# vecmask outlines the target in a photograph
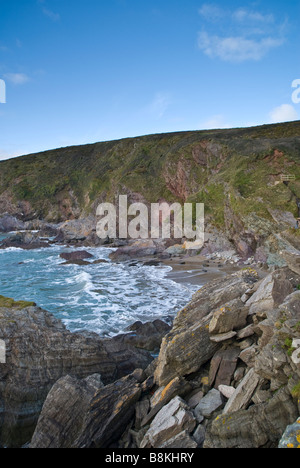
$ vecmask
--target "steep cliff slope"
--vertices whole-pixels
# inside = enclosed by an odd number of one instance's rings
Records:
[[[241,129],[187,132],[153,135],[76,147],[69,147],[0,162],[0,214],[8,213],[22,220],[44,219],[52,223],[94,215],[98,203],[104,201],[114,201],[118,194],[128,194],[130,201],[157,202],[161,200],[185,202],[205,202],[207,224],[218,228],[233,243],[241,255],[248,256],[257,251],[263,239],[287,229],[295,227],[296,219],[299,215],[300,197],[300,121],[288,123]],[[289,176],[289,181],[282,180],[282,176]]]

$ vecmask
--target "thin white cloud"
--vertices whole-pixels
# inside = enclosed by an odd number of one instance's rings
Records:
[[[213,4],[203,4],[201,8],[198,11],[200,15],[201,16],[206,20],[210,22],[215,22],[219,20],[223,17],[224,17],[224,10],[218,6],[217,6]]]
[[[21,85],[30,81],[30,79],[27,74],[21,73],[8,73],[4,75],[4,78],[15,85]]]
[[[156,118],[161,119],[165,114],[171,104],[171,99],[168,93],[157,93],[154,98],[153,100],[148,107],[148,111],[156,117]]]
[[[198,35],[198,46],[209,58],[218,58],[224,61],[231,62],[258,61],[262,59],[271,51],[283,45],[285,41],[285,32],[287,29],[287,18],[282,24],[277,23],[273,14],[265,14],[259,11],[250,10],[244,7],[231,11],[217,6],[213,4],[204,4],[199,11],[199,13],[205,23],[202,30]]]
[[[284,40],[280,38],[264,37],[266,38],[253,39],[240,36],[224,37],[216,36],[212,36],[205,32],[201,32],[198,37],[198,45],[201,51],[202,49],[206,55],[212,58],[217,57],[224,61],[233,62],[243,62],[249,60],[259,61],[271,50],[280,46],[284,43]]]
[[[225,118],[222,114],[218,114],[211,117],[205,121],[200,123],[199,128],[204,130],[217,129],[231,128],[233,126],[227,122]]]
[[[234,11],[232,17],[233,15],[233,18],[240,22],[253,22],[270,23],[274,23],[275,19],[273,14],[269,14],[265,15],[259,12],[255,11],[248,10],[247,8],[238,8],[240,9]]]
[[[60,21],[61,17],[59,13],[56,13],[49,9],[45,7],[42,10],[44,15],[51,19],[52,21],[56,22]]]
[[[55,12],[49,8],[48,8],[46,0],[37,0],[37,4],[40,5],[42,12],[42,13],[53,21],[56,22],[60,21],[61,17],[60,14]]]
[[[299,118],[298,112],[296,110],[292,105],[288,104],[284,104],[282,105],[277,107],[273,109],[270,113],[270,123],[279,123],[291,121],[298,120]]]

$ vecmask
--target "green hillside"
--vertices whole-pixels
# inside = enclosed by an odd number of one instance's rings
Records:
[[[118,194],[128,194],[133,200],[138,195],[150,203],[163,199],[170,201],[192,201],[205,202],[207,215],[218,227],[224,226],[229,213],[238,216],[244,217],[254,213],[264,219],[270,219],[270,210],[280,210],[298,214],[297,201],[300,196],[300,121],[288,123],[241,129],[198,131],[153,135],[81,146],[58,149],[0,162],[0,215],[7,212],[26,220],[38,218],[54,222],[81,217],[94,213],[99,201],[113,201]],[[296,176],[289,184],[279,183],[282,174]]]

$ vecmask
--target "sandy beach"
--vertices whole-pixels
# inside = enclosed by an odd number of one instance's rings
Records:
[[[226,264],[219,259],[214,260],[210,260],[203,256],[200,255],[192,257],[175,257],[162,261],[166,265],[171,266],[173,270],[167,276],[174,281],[180,283],[187,283],[202,286],[208,282],[218,278],[222,278],[229,274],[240,270],[243,266],[239,265],[230,265]]]

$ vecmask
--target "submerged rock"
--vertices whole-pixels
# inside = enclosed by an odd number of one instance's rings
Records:
[[[68,262],[72,262],[75,261],[88,259],[93,258],[93,255],[88,252],[83,250],[78,250],[80,251],[76,251],[65,253],[60,254],[60,257]]]
[[[39,233],[28,231],[18,232],[4,239],[0,245],[0,249],[4,249],[12,247],[16,248],[20,248],[24,250],[31,250],[50,247],[50,245],[48,241],[41,240]]]

